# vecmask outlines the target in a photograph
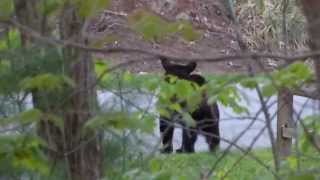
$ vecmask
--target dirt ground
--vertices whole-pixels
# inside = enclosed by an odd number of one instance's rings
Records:
[[[240,50],[234,34],[230,26],[230,21],[223,5],[220,1],[204,0],[155,0],[151,1],[147,0],[119,0],[117,1],[112,1],[112,5],[104,13],[94,20],[90,31],[94,33],[97,38],[106,38],[105,46],[110,47],[114,46],[146,49],[174,56],[185,57],[213,57],[219,55],[230,55]],[[188,42],[178,37],[162,40],[159,42],[147,42],[138,34],[129,29],[126,16],[131,13],[140,9],[146,9],[170,21],[181,19],[190,21],[196,29],[201,30],[202,34],[201,38],[193,42]],[[219,74],[245,71],[246,68],[242,62],[230,62],[208,63],[198,63],[198,67],[197,71],[201,71],[202,73]],[[162,68],[158,59],[150,59],[130,66],[126,68],[135,73],[142,72],[161,72]],[[113,65],[125,62],[129,60],[143,59],[145,55],[137,54],[117,53],[119,54],[105,55],[99,54],[96,56],[108,60]]]

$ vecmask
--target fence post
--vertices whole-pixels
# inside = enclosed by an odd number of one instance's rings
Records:
[[[277,149],[278,157],[283,158],[290,156],[291,152],[292,139],[294,131],[294,125],[292,115],[293,117],[293,95],[289,90],[284,88],[279,91],[278,98],[277,122]]]

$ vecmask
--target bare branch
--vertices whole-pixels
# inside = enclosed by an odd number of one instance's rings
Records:
[[[16,20],[13,19],[6,23],[8,23],[18,28],[22,31],[28,33],[32,37],[38,40],[46,43],[51,45],[58,46],[66,47],[67,46],[79,49],[96,53],[108,54],[115,53],[125,52],[126,53],[139,53],[149,55],[155,58],[149,60],[156,60],[160,58],[167,58],[173,61],[182,62],[190,61],[205,62],[222,62],[231,60],[236,61],[246,60],[251,59],[262,59],[266,58],[277,59],[282,59],[292,63],[296,61],[303,61],[309,58],[320,56],[320,50],[317,50],[309,52],[301,52],[294,55],[287,56],[287,55],[271,53],[244,52],[242,52],[232,55],[220,55],[213,57],[203,58],[205,57],[181,57],[173,56],[149,50],[144,49],[128,48],[121,47],[99,48],[95,48],[87,46],[83,44],[76,43],[71,41],[66,41],[57,39],[53,37],[47,37],[43,36],[39,33],[32,29],[20,23]]]

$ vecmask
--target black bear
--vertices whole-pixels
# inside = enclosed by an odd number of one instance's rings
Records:
[[[214,151],[218,147],[220,142],[219,121],[219,111],[217,103],[210,105],[207,102],[206,92],[205,94],[204,92],[202,101],[194,112],[189,112],[194,120],[196,121],[196,126],[187,128],[188,127],[183,127],[182,147],[176,151],[179,152],[185,152],[189,153],[194,152],[194,145],[196,141],[198,131],[204,135],[209,146],[210,151]],[[194,82],[195,83],[200,86],[202,86],[207,82],[201,75],[195,74],[190,74],[195,70],[196,66],[196,62],[191,62],[185,65],[171,63],[167,58],[161,58],[162,65],[165,70],[165,75],[175,76],[178,78]],[[172,143],[174,128],[173,123],[176,122],[175,118],[178,119],[177,116],[182,117],[176,112],[172,112],[169,119],[165,117],[161,116],[160,119],[160,132],[161,134],[163,147],[162,152],[167,153],[171,153],[173,150]],[[176,97],[171,100],[177,102]],[[179,101],[182,105],[184,103]],[[166,77],[166,81],[169,82],[168,80]]]

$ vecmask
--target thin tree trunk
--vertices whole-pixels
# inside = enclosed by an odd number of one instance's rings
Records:
[[[71,47],[66,47],[63,49],[64,53],[64,57],[65,67],[71,71],[69,73],[76,85],[72,90],[69,103],[65,113],[65,139],[67,155],[67,158],[70,169],[71,176],[73,180],[97,180],[101,178],[102,158],[102,154],[101,143],[99,138],[94,132],[83,134],[83,126],[94,114],[97,105],[96,96],[96,89],[91,85],[95,80],[91,55],[91,53],[81,51]],[[60,21],[61,38],[65,40],[70,40],[79,43],[86,44],[86,40],[83,38],[81,33],[83,29],[84,21],[79,15],[76,8],[70,4],[64,7]]]
[[[292,132],[295,127],[294,126],[293,117],[292,119],[293,113],[293,94],[290,90],[286,88],[283,88],[278,90],[278,99],[277,122],[277,149],[278,157],[284,159],[285,159],[291,155],[292,137],[293,137]],[[283,0],[282,3],[282,37],[284,44],[284,52],[287,56],[288,52],[288,41],[287,18],[287,13],[289,4],[288,0]],[[291,62],[286,62],[287,66]],[[291,132],[289,131],[292,130]]]
[[[284,159],[291,155],[292,137],[292,136],[285,137],[284,135],[285,131],[294,128],[293,119],[292,120],[293,108],[293,96],[289,89],[280,89],[278,95],[278,101],[277,122],[277,149],[278,157]]]
[[[311,50],[319,50],[320,48],[320,1],[318,0],[300,0],[300,1],[302,5],[302,9],[305,15],[307,20],[307,24],[310,42],[309,47],[310,45]],[[319,96],[320,90],[320,57],[315,57],[314,60],[314,65],[316,74],[317,86],[317,96]]]

